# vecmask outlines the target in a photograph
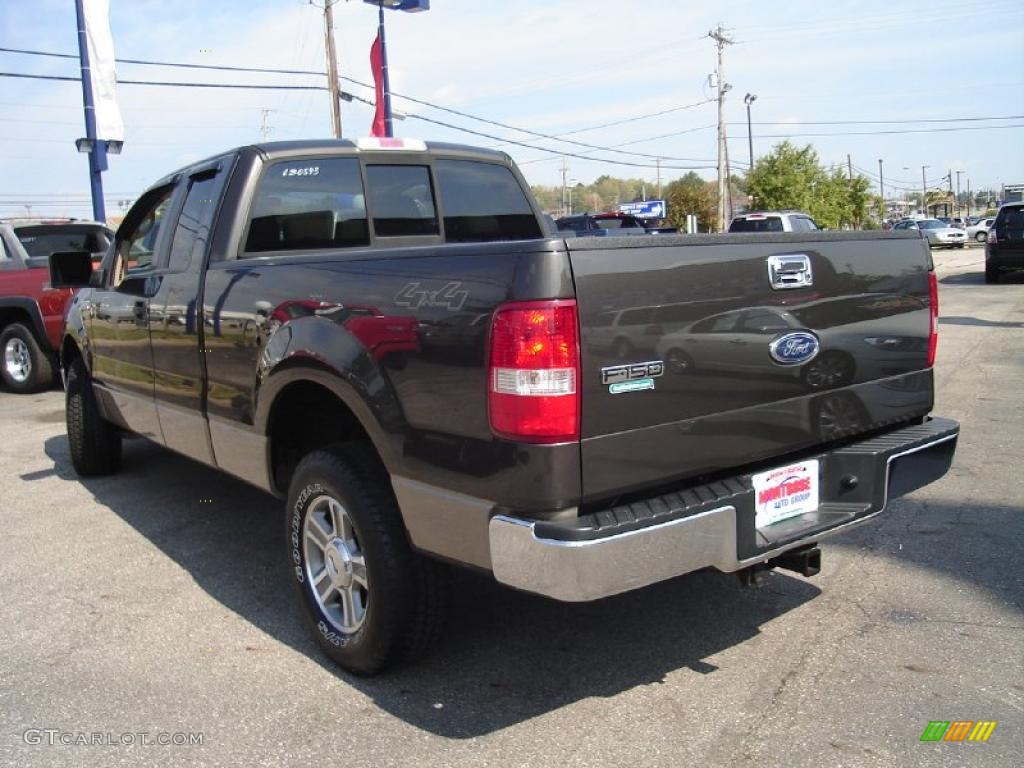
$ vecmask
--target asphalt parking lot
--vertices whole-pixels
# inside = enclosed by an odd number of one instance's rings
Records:
[[[0,582],[0,763],[7,765],[274,765],[322,762],[367,766],[784,765],[788,766],[1019,765],[1024,749],[1024,494],[1019,473],[1024,450],[1024,276],[985,286],[981,249],[935,252],[940,275],[941,311],[936,413],[963,422],[956,464],[943,480],[893,504],[882,518],[824,546],[823,572],[812,580],[777,572],[759,589],[742,589],[734,575],[700,573],[592,604],[566,605],[507,590],[468,572],[456,578],[453,615],[445,643],[426,661],[373,680],[354,679],[325,662],[305,632],[285,576],[280,503],[243,484],[139,440],[126,444],[124,472],[114,477],[79,482],[70,468],[60,390],[24,397],[0,391]],[[988,743],[920,743],[920,735],[931,720],[998,721]],[[202,744],[142,744],[164,735],[200,735]],[[95,733],[100,744],[61,744]]]

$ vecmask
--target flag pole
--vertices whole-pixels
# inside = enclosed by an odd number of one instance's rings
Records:
[[[102,171],[107,169],[105,143],[97,139],[96,121],[92,85],[92,79],[83,6],[83,0],[75,0],[78,29],[78,35],[86,137],[90,144],[89,155],[89,169],[93,216],[95,221],[106,223],[106,217],[103,193]]]

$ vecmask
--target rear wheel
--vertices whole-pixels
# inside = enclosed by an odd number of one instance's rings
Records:
[[[53,366],[50,357],[40,346],[30,329],[19,323],[12,323],[5,328],[0,336],[0,349],[3,355],[2,368],[0,368],[0,377],[11,391],[22,394],[37,392],[52,385],[54,377]]]
[[[986,263],[985,270],[985,284],[995,284],[999,282],[1000,277],[1000,273],[998,269]]]
[[[81,358],[77,358],[69,366],[67,376],[66,405],[66,423],[72,463],[77,473],[82,476],[94,476],[111,474],[120,469],[122,454],[122,438],[116,427],[101,417],[91,384],[91,379]]]
[[[665,363],[667,368],[671,373],[680,375],[689,373],[694,370],[694,362],[691,356],[685,351],[678,349],[670,349],[666,355]]]
[[[431,646],[443,628],[449,594],[446,567],[412,552],[386,473],[367,446],[340,446],[312,452],[299,463],[290,485],[286,521],[289,563],[293,582],[306,619],[320,648],[341,667],[360,675],[373,675],[397,659],[418,656]]]
[[[975,240],[980,243],[985,243],[987,239],[987,233],[983,231],[978,231],[975,236]]]

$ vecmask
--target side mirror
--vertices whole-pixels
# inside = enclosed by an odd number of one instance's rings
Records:
[[[50,285],[54,288],[80,288],[90,285],[93,273],[92,254],[88,251],[63,251],[50,254],[49,259]]]

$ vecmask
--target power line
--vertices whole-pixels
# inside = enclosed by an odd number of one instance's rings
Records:
[[[119,79],[116,83],[126,85],[138,85],[176,87],[209,88],[286,90],[293,91],[328,90],[326,86],[273,85],[267,84],[242,84],[153,81],[125,80]],[[30,74],[22,73],[0,72],[0,77],[80,82],[81,77]]]
[[[869,131],[792,133],[782,134],[756,134],[755,138],[781,138],[847,136],[863,136],[909,134],[954,132],[961,131],[995,130],[1013,128],[1023,128],[1024,124],[1014,124],[1012,125],[977,126],[940,127],[916,129]]]

